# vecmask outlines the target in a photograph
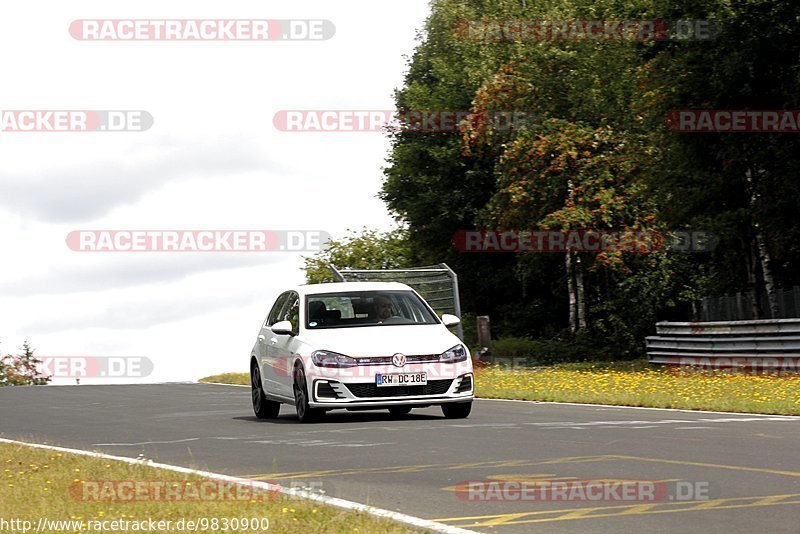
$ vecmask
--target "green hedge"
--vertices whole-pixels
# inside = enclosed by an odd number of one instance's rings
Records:
[[[543,340],[533,339],[525,337],[506,337],[492,341],[492,355],[497,363],[504,363],[512,360],[516,363],[524,363],[528,365],[548,365],[558,363],[590,361],[600,361],[609,360],[609,355],[606,348],[596,343],[591,343],[584,341]]]

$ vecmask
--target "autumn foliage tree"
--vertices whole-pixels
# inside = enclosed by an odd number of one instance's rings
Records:
[[[640,235],[646,231],[654,230],[655,211],[643,196],[637,152],[623,135],[608,127],[593,127],[560,119],[548,119],[535,127],[526,130],[513,141],[506,145],[496,167],[497,191],[486,207],[486,218],[498,229],[581,231],[591,230]],[[628,272],[625,254],[645,252],[653,248],[641,243],[637,250],[629,251],[623,246],[592,252],[567,251],[564,255],[569,299],[569,324],[572,331],[584,330],[587,326],[584,270],[602,268]]]

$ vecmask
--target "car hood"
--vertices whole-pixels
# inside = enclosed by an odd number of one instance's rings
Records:
[[[435,325],[395,325],[307,330],[302,335],[303,341],[316,350],[327,350],[354,357],[381,356],[390,356],[398,352],[408,355],[418,355],[439,354],[462,342],[441,324]]]

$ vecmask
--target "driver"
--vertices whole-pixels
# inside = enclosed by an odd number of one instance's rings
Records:
[[[375,297],[375,309],[377,318],[380,323],[392,316],[392,304],[390,300],[386,297],[382,296]]]

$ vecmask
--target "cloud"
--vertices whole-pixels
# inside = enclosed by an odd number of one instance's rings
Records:
[[[26,278],[0,282],[0,294],[11,297],[16,296],[29,296],[45,294],[62,294],[84,292],[95,292],[148,284],[172,282],[196,274],[220,270],[234,269],[279,263],[284,259],[280,254],[258,253],[195,253],[189,253],[173,255],[158,255],[161,253],[144,253],[140,255],[125,256],[87,266],[73,265]]]
[[[253,291],[240,291],[233,293],[219,294],[171,295],[167,294],[157,297],[139,298],[123,301],[110,302],[95,310],[85,313],[76,313],[43,317],[24,326],[21,331],[44,334],[69,330],[81,330],[91,328],[103,328],[119,330],[141,330],[149,327],[182,321],[223,310],[231,310],[243,308],[255,302],[263,303],[270,291],[266,288]]]
[[[146,145],[130,152],[120,159],[103,159],[89,163],[39,171],[14,172],[0,171],[0,205],[11,211],[36,220],[54,223],[88,221],[104,215],[118,206],[134,203],[147,193],[168,182],[184,179],[219,175],[228,176],[241,173],[276,170],[275,166],[267,161],[253,143],[234,141],[178,145],[162,139],[155,145]]]
[[[265,275],[275,269],[248,268],[240,270],[234,275],[222,273],[205,273],[195,280],[163,285],[158,289],[150,288],[146,291],[123,290],[103,295],[98,294],[90,295],[85,299],[78,297],[64,297],[58,309],[63,310],[74,302],[74,309],[68,314],[45,310],[33,321],[20,328],[20,332],[31,332],[36,335],[93,328],[102,328],[114,330],[143,330],[150,327],[189,320],[204,315],[224,311],[226,317],[233,317],[254,304],[264,307],[280,288],[274,287],[278,280],[269,280]]]

